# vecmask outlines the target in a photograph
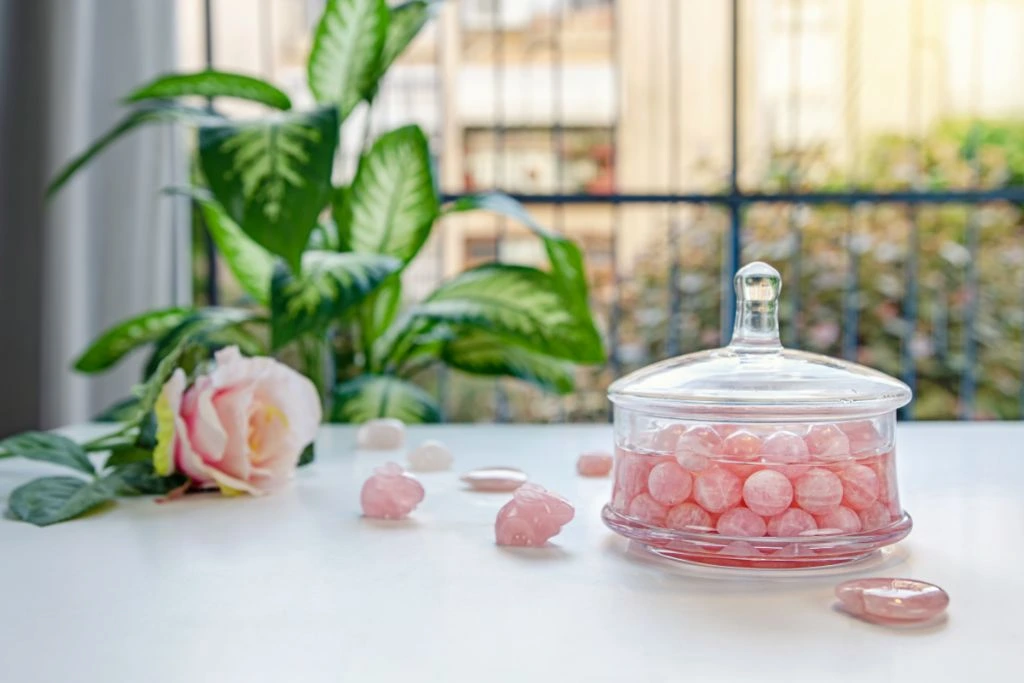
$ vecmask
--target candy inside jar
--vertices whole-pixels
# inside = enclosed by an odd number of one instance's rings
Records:
[[[753,263],[737,274],[737,317],[732,341],[727,347],[670,359],[636,372],[614,383],[608,394],[615,405],[616,452],[612,498],[603,515],[610,528],[667,557],[710,564],[762,568],[792,568],[830,565],[859,559],[906,536],[912,526],[898,499],[895,456],[895,409],[909,401],[911,391],[899,381],[865,367],[809,353],[783,349],[778,338],[777,307],[780,284],[778,273],[767,264]]]

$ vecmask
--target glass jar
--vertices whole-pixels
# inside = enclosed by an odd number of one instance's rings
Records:
[[[614,405],[615,461],[613,496],[602,515],[608,527],[665,557],[707,564],[753,568],[797,568],[833,565],[857,560],[908,535],[912,521],[900,504],[896,479],[894,434],[896,410],[910,401],[912,392],[903,382],[863,366],[807,352],[784,349],[779,341],[778,308],[781,280],[777,270],[757,261],[736,273],[736,322],[729,346],[661,361],[617,380],[608,391]]]

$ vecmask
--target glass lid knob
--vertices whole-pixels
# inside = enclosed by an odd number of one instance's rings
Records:
[[[781,276],[775,268],[764,262],[752,262],[739,270],[735,276],[736,314],[732,338],[728,347],[734,350],[750,352],[779,352],[782,348],[779,337],[778,312],[778,302],[781,290]]]

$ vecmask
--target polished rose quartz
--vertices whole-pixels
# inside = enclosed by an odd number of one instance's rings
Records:
[[[744,483],[742,491],[743,500],[750,509],[757,514],[765,516],[770,516],[780,513],[791,505],[793,497],[793,488],[788,478],[780,472],[766,469],[758,471],[750,475]]]
[[[877,451],[884,445],[885,440],[870,420],[838,423],[839,428],[848,436],[851,452],[855,455]]]
[[[726,462],[725,466],[741,477],[745,477],[757,469],[757,461],[763,445],[762,438],[747,430],[739,430],[733,432],[723,439],[719,454]]]
[[[823,533],[826,531],[837,534],[842,533],[855,533],[861,531],[861,521],[859,516],[856,512],[849,508],[844,506],[839,506],[826,514],[815,517],[818,527]]]
[[[843,499],[843,486],[840,478],[827,469],[821,468],[813,468],[796,480],[794,486],[795,499],[798,506],[809,513],[817,515],[824,515],[837,508]]]
[[[613,456],[607,453],[599,452],[583,453],[578,457],[577,464],[577,471],[581,476],[592,477],[605,477],[610,473],[613,465]]]
[[[405,440],[405,424],[400,420],[392,418],[381,418],[367,421],[358,428],[356,435],[357,448],[364,450],[393,450],[403,447]]]
[[[809,468],[806,464],[812,459],[807,445],[802,437],[790,431],[780,431],[772,434],[764,440],[760,453],[763,460],[790,478],[796,477],[806,472]]]
[[[401,466],[393,462],[389,462],[375,470],[373,475],[366,480],[361,490],[361,506],[366,517],[384,519],[400,519],[404,518],[423,500],[425,493],[421,484],[413,477],[405,472]]]
[[[429,440],[424,442],[410,452],[407,457],[411,470],[418,472],[431,472],[442,471],[450,469],[453,461],[453,457],[450,450],[441,442],[434,440]]]
[[[744,507],[736,507],[722,514],[717,521],[716,529],[719,534],[726,536],[751,537],[761,537],[765,535],[767,529],[765,520],[759,515]]]
[[[805,442],[812,457],[819,460],[828,461],[836,461],[850,458],[850,442],[846,434],[835,424],[817,424],[811,426],[804,438]]]
[[[877,502],[858,513],[861,521],[863,531],[871,531],[888,525],[891,520],[891,515],[886,505],[881,502]]]
[[[949,595],[938,586],[917,580],[896,578],[865,578],[845,582],[836,587],[835,593],[845,611],[855,616],[885,624],[904,624],[930,621],[944,613],[949,603]]]
[[[516,490],[511,501],[505,504],[498,513],[495,523],[495,536],[498,545],[513,546],[538,547],[545,545],[550,538],[558,534],[564,525],[574,518],[574,508],[568,501],[536,484],[526,482]]]
[[[854,510],[859,511],[867,509],[878,500],[880,492],[880,484],[876,472],[869,467],[862,465],[853,464],[846,467],[839,474],[844,491],[843,502],[846,506]]]
[[[665,525],[669,528],[680,530],[695,529],[705,530],[711,528],[713,520],[710,514],[696,503],[686,502],[674,507],[667,513]]]
[[[678,463],[689,471],[698,471],[708,468],[708,459],[720,451],[722,444],[722,438],[714,428],[706,425],[696,425],[685,430],[679,437],[675,446],[675,453]]]
[[[638,519],[647,524],[655,526],[663,526],[667,517],[668,508],[657,501],[649,494],[640,494],[633,499],[629,505],[628,514]]]
[[[817,530],[817,525],[813,517],[806,511],[796,508],[790,508],[784,512],[769,519],[767,527],[768,535],[774,537],[791,537],[798,536],[808,531]]]
[[[692,489],[693,477],[675,461],[667,461],[656,465],[652,470],[648,478],[648,489],[651,496],[659,503],[666,506],[672,506],[682,502],[689,498]]]
[[[712,513],[720,513],[737,505],[742,497],[742,480],[732,472],[719,466],[700,473],[696,476],[693,485],[693,499],[706,510]]]

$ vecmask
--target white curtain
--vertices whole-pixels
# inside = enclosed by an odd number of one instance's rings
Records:
[[[21,275],[20,285],[37,292],[38,350],[24,361],[38,364],[38,426],[49,427],[85,420],[114,400],[124,396],[137,379],[142,358],[137,356],[112,372],[94,379],[74,374],[70,364],[92,338],[115,321],[149,308],[164,306],[189,299],[187,206],[161,196],[160,188],[182,182],[185,161],[180,133],[154,128],[134,133],[104,153],[42,210],[42,226],[2,224],[5,240],[23,230],[42,230],[34,256],[39,271]],[[0,0],[6,7],[0,12],[1,38],[38,41],[17,51],[0,52],[0,72],[5,94],[11,95],[12,82],[25,81],[24,68],[42,80],[35,85],[35,105],[1,120],[0,136],[8,137],[32,127],[41,145],[43,181],[124,114],[117,101],[135,86],[175,67],[175,1],[159,0]],[[21,190],[12,203],[41,201],[42,187]],[[9,357],[0,361],[5,368],[22,361]],[[11,184],[5,172],[0,182]]]

